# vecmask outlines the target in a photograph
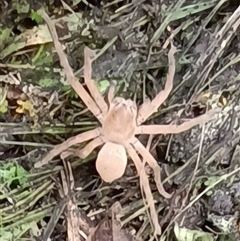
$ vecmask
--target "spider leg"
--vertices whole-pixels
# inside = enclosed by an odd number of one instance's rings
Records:
[[[97,137],[87,144],[84,148],[80,150],[76,150],[68,151],[62,153],[61,156],[62,159],[66,159],[69,156],[77,156],[83,159],[87,158],[92,152],[95,148],[103,144],[104,142],[102,138],[102,137],[99,136]]]
[[[107,104],[104,100],[104,99],[99,90],[97,86],[95,81],[91,78],[92,70],[92,61],[91,56],[93,53],[93,52],[90,48],[86,47],[84,49],[84,76],[85,82],[93,98],[104,116],[105,116],[108,110],[108,108]]]
[[[153,113],[157,111],[160,105],[166,100],[170,93],[173,87],[173,81],[175,73],[175,60],[174,55],[176,51],[176,47],[174,46],[172,42],[171,43],[171,48],[168,54],[169,69],[168,70],[167,79],[166,81],[164,90],[160,91],[152,101],[150,102],[143,103],[139,108],[137,120],[137,125],[139,125],[149,118]]]
[[[144,191],[147,201],[148,205],[150,209],[150,213],[151,219],[153,223],[155,231],[157,234],[161,235],[161,228],[158,221],[158,216],[157,212],[155,208],[153,196],[151,191],[148,177],[146,173],[145,172],[144,164],[143,163],[134,149],[131,144],[129,144],[125,147],[130,157],[134,163],[138,173],[140,180],[140,186],[143,194]]]
[[[161,179],[161,169],[157,162],[149,152],[142,144],[137,138],[134,138],[134,144],[133,144],[136,149],[143,158],[149,165],[153,170],[154,174],[154,179],[157,187],[160,194],[166,198],[169,199],[172,195],[166,192],[162,184]]]
[[[89,140],[97,137],[100,136],[100,128],[96,128],[96,129],[85,132],[70,138],[60,144],[55,146],[42,160],[36,163],[35,163],[34,167],[37,168],[38,168],[44,165],[49,164],[47,163],[53,159],[53,158],[61,153],[67,149],[72,146]]]
[[[115,85],[112,83],[110,83],[110,86],[108,92],[108,99],[109,105],[111,103],[114,97],[115,89]]]
[[[59,41],[55,26],[51,21],[49,17],[43,10],[39,10],[40,13],[43,18],[47,24],[51,35],[52,37],[55,48],[60,60],[61,65],[63,68],[68,82],[72,87],[85,104],[88,108],[98,119],[102,124],[102,119],[103,117],[100,109],[88,93],[75,77],[72,69],[69,64],[67,57],[64,51],[63,50],[61,43]]]
[[[172,125],[174,124],[166,125],[142,125],[137,127],[135,133],[136,134],[175,134],[183,132],[197,125],[203,124],[208,121],[212,119],[212,115],[216,113],[218,111],[213,109],[202,115],[192,119],[190,119],[179,125]]]

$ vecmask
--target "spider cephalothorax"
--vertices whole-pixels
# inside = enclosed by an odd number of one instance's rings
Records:
[[[109,110],[106,115],[102,124],[102,131],[103,135],[107,138],[108,141],[113,141],[111,142],[119,144],[123,144],[127,141],[128,141],[134,136],[136,127],[137,107],[136,103],[131,100],[126,100],[120,97],[116,97],[110,103]]]

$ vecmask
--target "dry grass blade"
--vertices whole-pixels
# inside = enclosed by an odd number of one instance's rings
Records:
[[[195,82],[190,91],[190,93],[193,93],[189,101],[190,104],[206,87],[211,85],[211,84],[215,78],[210,78],[210,80],[206,81],[208,78],[210,73],[219,58],[220,59],[224,54],[224,50],[231,44],[231,40],[235,37],[235,33],[239,31],[240,21],[240,5],[229,18],[225,24],[219,31],[216,36],[206,50],[205,53],[200,56],[196,63],[196,69],[204,63],[204,66],[199,73],[197,71],[195,78]]]
[[[91,230],[91,231],[87,239],[87,241],[138,241],[142,241],[142,239],[134,239],[130,233],[126,230],[123,229],[120,222],[116,216],[119,214],[122,208],[120,203],[119,202],[115,202],[110,209],[109,211],[108,209],[109,217],[111,214],[111,220],[108,216],[101,220],[97,226]]]

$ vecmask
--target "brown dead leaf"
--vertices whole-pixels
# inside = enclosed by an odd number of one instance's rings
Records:
[[[87,241],[143,241],[140,239],[136,239],[129,233],[125,230],[121,228],[121,224],[119,220],[117,220],[117,215],[121,210],[121,205],[119,202],[115,202],[111,208],[110,210],[111,212],[111,220],[108,216],[105,218],[93,229],[88,237]]]
[[[59,189],[60,196],[63,198],[67,198],[68,200],[65,211],[65,215],[67,227],[67,232],[68,240],[74,241],[78,241],[85,240],[85,239],[89,234],[90,230],[93,226],[93,224],[89,217],[85,214],[83,210],[77,206],[76,202],[75,197],[73,194],[74,184],[74,179],[71,166],[69,162],[67,162],[63,161],[65,169],[64,172],[62,169],[61,174],[62,184],[62,188]],[[84,237],[84,239],[81,238]]]
[[[34,29],[29,29],[25,31],[22,35],[22,39],[26,40],[25,41],[25,47],[28,46],[30,46],[38,44],[43,44],[48,43],[52,41],[51,36],[48,29],[47,25],[43,24],[36,27],[32,28]]]

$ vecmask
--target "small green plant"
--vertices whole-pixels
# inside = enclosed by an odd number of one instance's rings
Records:
[[[36,22],[37,23],[41,23],[42,19],[42,18],[38,13],[33,10],[31,10],[30,18]]]
[[[4,163],[4,164],[0,166],[0,178],[1,182],[4,186],[7,185],[7,187],[10,187],[10,185],[18,186],[19,185],[21,186],[25,184],[27,180],[26,175],[28,172],[22,167],[17,164],[19,163],[13,162],[7,162],[9,163]]]

